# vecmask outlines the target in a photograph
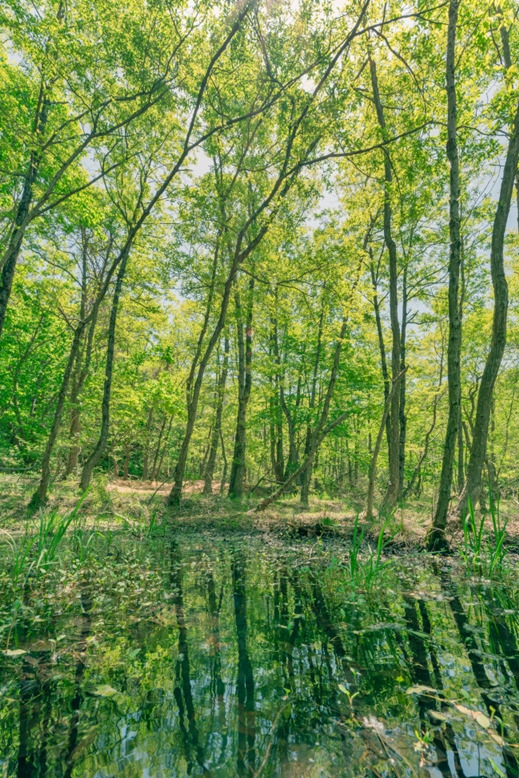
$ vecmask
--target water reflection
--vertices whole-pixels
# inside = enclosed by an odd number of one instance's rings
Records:
[[[339,555],[327,565],[307,558],[305,546],[297,553],[254,547],[186,548],[171,540],[147,560],[162,576],[162,592],[144,614],[129,604],[115,579],[100,586],[86,580],[71,595],[70,608],[40,624],[28,623],[15,639],[28,653],[3,658],[0,675],[3,700],[0,710],[0,776],[116,777],[120,776],[358,776],[390,778],[404,776],[519,776],[519,700],[518,603],[515,593],[469,580],[444,564],[402,564],[369,591],[353,590]]]

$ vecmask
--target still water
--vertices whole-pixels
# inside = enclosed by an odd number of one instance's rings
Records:
[[[310,542],[291,548],[255,542],[165,540],[138,556],[122,544],[82,565],[71,560],[69,570],[24,593],[10,627],[4,624],[0,660],[0,776],[40,777],[282,776],[290,777],[519,776],[519,598],[514,588],[472,577],[457,563],[420,558],[396,559],[371,579],[352,583],[345,551]]]

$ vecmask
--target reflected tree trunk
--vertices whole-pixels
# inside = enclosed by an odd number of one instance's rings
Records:
[[[237,771],[238,775],[246,775],[255,774],[256,755],[255,744],[256,735],[255,712],[255,689],[252,665],[249,657],[247,643],[247,607],[245,581],[245,566],[242,558],[235,551],[232,560],[232,573],[234,604],[234,612],[237,636],[238,656],[237,694],[238,698],[238,744]]]

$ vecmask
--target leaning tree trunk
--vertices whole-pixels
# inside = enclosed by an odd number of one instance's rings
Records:
[[[449,228],[450,242],[448,304],[449,313],[448,368],[449,409],[443,454],[438,501],[432,526],[428,534],[427,545],[430,550],[446,547],[445,531],[451,492],[454,458],[461,412],[461,376],[460,361],[462,337],[462,324],[459,300],[459,290],[461,255],[461,240],[459,202],[460,192],[458,147],[457,142],[457,105],[455,75],[456,30],[457,26],[459,0],[450,0],[446,64],[446,81],[448,110],[447,133],[447,154],[450,166]]]
[[[389,462],[389,480],[387,490],[380,511],[389,513],[396,504],[399,494],[400,458],[400,392],[393,389],[401,373],[400,368],[401,357],[400,328],[398,313],[398,266],[396,244],[392,235],[391,185],[393,179],[389,152],[384,147],[384,207],[383,218],[384,240],[389,256],[389,300],[391,331],[392,335],[391,368],[392,385],[391,390]],[[386,137],[386,125],[383,106],[380,97],[375,60],[370,58],[370,68],[373,93],[378,122],[383,136]]]
[[[42,465],[40,481],[38,488],[32,497],[28,507],[31,509],[36,509],[46,503],[51,474],[50,464],[53,451],[58,435],[73,368],[76,361],[84,328],[83,322],[79,324],[75,331],[69,355],[63,376],[61,385],[57,399],[53,421],[42,460]]]
[[[252,276],[249,283],[249,297],[246,321],[246,328],[245,339],[243,335],[243,324],[239,294],[236,292],[236,297],[238,357],[238,383],[239,389],[237,418],[233,457],[230,472],[228,496],[232,498],[239,499],[243,496],[246,464],[246,414],[252,386],[252,374],[251,370],[252,356],[252,327],[254,279]]]
[[[460,501],[460,516],[465,516],[469,499],[474,506],[480,496],[481,488],[481,476],[486,454],[489,424],[494,387],[501,363],[506,343],[508,299],[508,289],[504,264],[504,242],[519,154],[519,102],[518,102],[506,156],[500,192],[493,225],[490,261],[494,300],[492,335],[490,348],[479,388],[473,434],[467,471],[467,479],[465,489]]]
[[[212,495],[212,485],[214,474],[217,453],[220,442],[225,391],[228,371],[229,353],[230,342],[228,336],[224,340],[224,349],[222,366],[217,385],[216,409],[215,418],[210,444],[209,452],[204,475],[204,483],[203,494],[208,495]]]
[[[111,394],[115,348],[115,339],[119,302],[129,256],[128,250],[122,258],[115,284],[109,323],[107,348],[105,368],[105,378],[103,390],[101,427],[98,440],[93,450],[84,464],[80,482],[80,490],[84,491],[89,487],[94,469],[100,460],[105,450],[109,433]]]
[[[6,251],[2,259],[2,269],[0,283],[0,337],[5,323],[6,313],[11,293],[16,266],[27,225],[27,220],[33,196],[33,188],[39,169],[41,158],[41,149],[36,149],[31,154],[27,172],[24,178],[24,183],[21,197],[17,207],[14,225]],[[34,128],[34,133],[37,143],[43,139],[47,123],[50,104],[48,97],[44,93],[45,86],[41,84],[39,101]]]

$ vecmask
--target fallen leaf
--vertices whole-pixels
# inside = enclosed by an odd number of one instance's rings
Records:
[[[410,687],[406,690],[406,694],[410,695],[411,694],[420,694],[426,692],[437,694],[437,690],[431,687],[423,685],[416,686]]]
[[[108,685],[101,685],[95,689],[92,693],[97,696],[110,697],[119,694],[117,690],[112,687]]]

